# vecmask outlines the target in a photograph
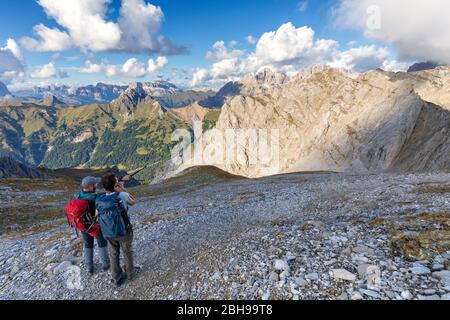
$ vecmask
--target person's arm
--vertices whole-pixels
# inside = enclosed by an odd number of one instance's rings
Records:
[[[129,197],[128,198],[127,204],[132,207],[136,205],[137,203],[137,202],[134,196],[131,195],[126,189],[123,182],[119,182],[115,189],[115,192],[121,193],[122,192],[127,193]]]
[[[129,197],[129,203],[128,201],[129,206],[133,207],[134,206],[137,204],[137,201],[134,196],[129,193],[130,192],[124,191],[128,193]]]

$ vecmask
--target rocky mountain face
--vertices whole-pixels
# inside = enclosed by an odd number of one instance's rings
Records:
[[[274,72],[270,69],[266,68],[254,75],[248,75],[241,81],[229,82],[217,92],[217,94],[208,99],[200,102],[201,105],[209,107],[221,108],[227,100],[240,95],[251,96],[266,92],[272,88],[286,83],[289,79],[285,74],[278,72]]]
[[[183,90],[182,90],[173,84],[169,82],[161,80],[156,80],[158,81],[142,83],[142,88],[146,93],[148,95],[154,97],[162,96],[167,95],[172,95],[177,94],[183,92]]]
[[[30,89],[15,92],[15,95],[28,102],[36,102],[41,101],[51,95],[66,105],[78,106],[97,103],[106,104],[118,99],[124,94],[129,94],[131,90],[139,90],[139,95],[148,97],[159,102],[164,106],[168,108],[173,108],[184,107],[198,101],[205,100],[216,93],[212,92],[184,91],[173,84],[166,81],[159,80],[152,82],[138,83],[134,82],[127,86],[99,83],[95,85],[91,85],[79,87],[62,85],[60,86],[54,85],[43,87],[35,87]]]
[[[46,178],[46,175],[38,170],[21,163],[10,157],[0,157],[0,179],[11,178],[18,179],[16,178],[39,179]]]
[[[101,83],[98,84],[78,87],[63,85],[54,85],[39,87],[34,87],[30,89],[22,90],[15,92],[16,96],[26,99],[30,99],[41,100],[48,96],[54,96],[63,102],[70,105],[79,105],[95,103],[108,103],[120,96],[127,88],[127,86],[112,85]]]
[[[0,97],[5,97],[3,96],[11,95],[11,94],[8,89],[6,85],[4,83],[0,82]]]
[[[157,170],[159,165],[170,159],[170,150],[176,143],[171,141],[172,133],[177,129],[191,130],[193,120],[189,117],[204,119],[208,124],[208,128],[213,126],[218,117],[217,111],[202,108],[200,113],[192,112],[197,107],[189,107],[178,109],[167,109],[147,95],[142,84],[136,84],[131,86],[117,99],[110,104],[94,104],[78,107],[61,106],[55,97],[49,96],[45,104],[23,103],[12,105],[0,105],[0,153],[14,157],[35,166],[41,165],[51,169],[80,167],[90,168],[118,166],[123,169],[134,170],[150,164],[156,165],[140,174],[145,179],[150,176]]]
[[[80,104],[97,103],[108,103],[110,102],[119,96],[126,90],[126,86],[112,85],[101,83],[95,85],[91,85],[83,87],[76,88],[70,87],[67,91],[69,98],[76,99],[80,99]]]
[[[448,90],[450,83],[450,68],[444,67],[413,73],[392,73],[374,70],[364,74],[353,74],[330,68],[322,67],[302,74],[283,84],[274,86],[251,95],[240,95],[226,101],[216,127],[220,131],[207,133],[196,144],[195,151],[203,154],[223,148],[223,133],[227,130],[237,130],[258,129],[260,133],[272,129],[278,131],[274,140],[279,142],[279,153],[271,153],[271,145],[257,149],[258,140],[238,141],[234,149],[224,151],[237,155],[226,163],[224,157],[204,157],[206,165],[215,165],[229,172],[249,177],[258,177],[285,172],[308,171],[376,172],[385,171],[429,171],[450,169],[450,94]],[[267,166],[254,159],[271,156]],[[182,165],[181,170],[196,163],[189,162]]]
[[[41,103],[43,106],[54,107],[62,107],[66,106],[66,104],[58,99],[58,98],[52,95],[49,95],[45,97]]]

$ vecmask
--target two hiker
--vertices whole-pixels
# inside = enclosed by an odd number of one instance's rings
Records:
[[[66,208],[66,211],[69,222],[77,231],[81,231],[84,242],[84,256],[85,264],[90,274],[94,274],[94,265],[93,261],[94,251],[94,239],[96,239],[99,249],[102,265],[104,271],[111,269],[113,279],[116,285],[121,285],[125,279],[133,280],[134,267],[132,251],[133,231],[128,212],[129,207],[136,205],[136,200],[127,191],[124,186],[124,182],[119,181],[114,173],[100,179],[92,177],[86,177],[82,182],[82,192],[75,194],[72,200]],[[122,270],[120,266],[120,249],[124,253],[125,273]],[[97,186],[101,182],[107,193],[96,193]]]

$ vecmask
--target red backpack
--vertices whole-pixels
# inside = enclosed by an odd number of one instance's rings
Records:
[[[70,201],[66,207],[66,215],[70,226],[75,229],[78,237],[78,231],[86,233],[91,236],[96,237],[101,234],[100,227],[98,223],[95,218],[91,214],[89,208],[89,200],[82,200],[75,198]]]

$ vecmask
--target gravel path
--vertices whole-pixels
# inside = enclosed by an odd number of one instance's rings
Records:
[[[79,242],[64,225],[50,232],[16,240],[0,239],[0,299],[356,299],[448,299],[450,289],[449,252],[449,239],[439,248],[430,249],[425,258],[414,262],[395,252],[392,248],[393,237],[383,221],[393,221],[426,213],[445,215],[444,223],[424,222],[428,231],[448,233],[448,217],[450,213],[450,192],[424,192],[425,188],[450,185],[450,174],[392,175],[291,174],[257,180],[226,181],[204,186],[187,185],[183,188],[151,198],[143,198],[131,213],[135,226],[135,257],[141,269],[134,281],[117,288],[110,283],[108,274],[99,272],[91,278],[85,273],[79,250]]]

